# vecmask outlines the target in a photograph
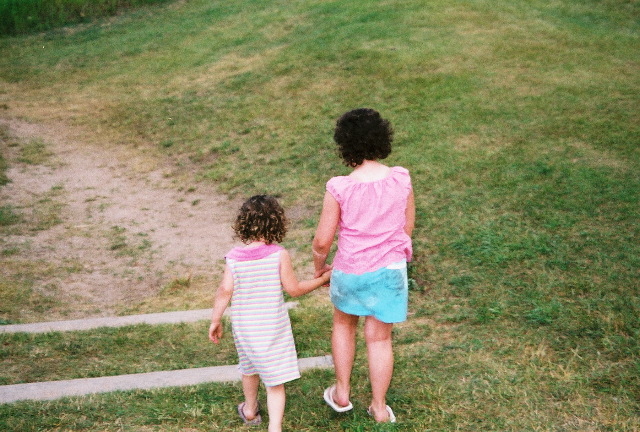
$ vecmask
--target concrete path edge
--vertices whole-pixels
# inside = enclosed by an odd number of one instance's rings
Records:
[[[217,382],[232,382],[241,380],[241,376],[236,365],[196,368],[171,371],[165,371],[102,377],[20,384],[0,386],[0,403],[4,404],[27,400],[47,401],[67,397],[109,392],[186,386]],[[312,369],[326,369],[333,368],[333,361],[330,355],[299,359],[299,366],[301,371]]]
[[[87,330],[104,327],[118,327],[141,324],[168,324],[186,322],[194,322],[211,318],[212,308],[195,310],[158,313],[112,317],[94,318],[62,321],[58,321],[23,324],[16,324],[0,325],[0,333],[36,333],[57,332]],[[296,307],[298,302],[288,302],[284,304],[289,309]]]

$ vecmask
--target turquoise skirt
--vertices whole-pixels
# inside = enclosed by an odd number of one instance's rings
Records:
[[[383,323],[396,323],[405,321],[407,317],[408,297],[408,287],[406,262],[402,261],[372,272],[367,272],[361,275],[345,273],[334,269],[332,273],[330,284],[330,297],[333,304],[338,310],[351,315],[362,316],[373,316]]]

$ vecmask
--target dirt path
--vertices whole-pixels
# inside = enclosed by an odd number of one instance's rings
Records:
[[[109,316],[157,294],[174,280],[188,285],[193,278],[210,278],[218,269],[217,262],[233,244],[230,226],[237,205],[218,195],[210,185],[196,183],[192,180],[179,184],[174,176],[166,176],[169,167],[160,167],[141,154],[129,149],[100,148],[79,141],[61,127],[42,126],[14,120],[0,120],[21,143],[41,141],[49,155],[39,164],[20,162],[20,145],[7,148],[9,167],[7,175],[12,182],[0,188],[0,201],[3,206],[10,205],[29,222],[30,229],[13,231],[1,241],[2,250],[12,250],[12,260],[24,260],[25,264],[41,263],[34,280],[34,289],[44,295],[53,296],[70,307],[60,315],[66,319],[93,316]],[[43,263],[48,263],[48,270],[43,270]]]

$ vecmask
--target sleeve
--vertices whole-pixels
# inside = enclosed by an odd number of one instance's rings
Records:
[[[342,185],[344,181],[342,177],[333,177],[327,182],[326,186],[326,190],[335,198],[338,203],[342,203],[342,197],[340,192],[342,189],[341,185]]]
[[[411,178],[409,172],[406,168],[397,166],[393,168],[395,175],[396,180],[400,187],[408,193],[412,190],[412,185]]]

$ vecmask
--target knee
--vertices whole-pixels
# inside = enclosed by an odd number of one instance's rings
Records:
[[[390,335],[382,334],[373,332],[369,332],[365,331],[365,341],[367,345],[383,342],[391,342],[391,338]]]
[[[385,342],[391,342],[392,329],[392,325],[379,325],[375,326],[365,326],[364,333],[365,341],[367,345],[372,343]]]
[[[266,388],[266,392],[269,394],[282,394],[286,391],[285,390],[284,384],[278,384],[280,385],[270,386],[265,386]]]

